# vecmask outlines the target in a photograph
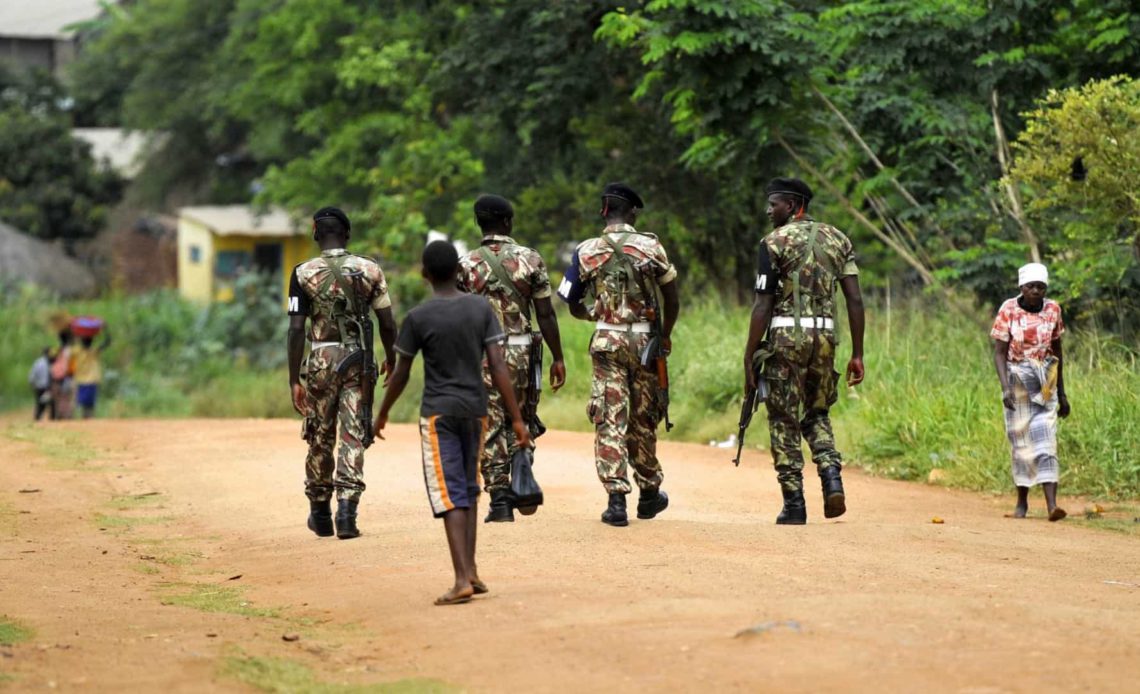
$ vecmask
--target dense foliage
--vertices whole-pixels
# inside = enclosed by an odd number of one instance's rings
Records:
[[[66,96],[61,86],[46,73],[14,74],[0,67],[0,221],[40,238],[70,241],[93,237],[104,225],[109,210],[121,197],[122,183],[115,173],[102,169],[92,157],[89,145],[72,137]]]
[[[1099,211],[1069,206],[1062,217],[1040,213],[1070,199],[1040,200],[1050,187],[1007,174],[1042,145],[1031,140],[1010,149],[1026,127],[1025,117],[1049,92],[1111,77],[1132,109],[1137,95],[1129,80],[1140,67],[1140,14],[1129,0],[1018,0],[996,3],[979,0],[653,0],[646,2],[351,0],[139,0],[95,24],[72,80],[80,110],[104,121],[171,135],[146,180],[156,197],[179,191],[212,203],[251,198],[301,211],[334,201],[352,210],[360,236],[393,262],[409,261],[428,228],[474,238],[468,205],[480,191],[502,192],[517,203],[519,236],[551,255],[596,230],[597,190],[606,180],[623,179],[637,186],[648,203],[643,227],[662,236],[692,284],[716,284],[722,293],[746,296],[753,250],[766,224],[762,191],[768,177],[790,173],[805,176],[818,190],[817,212],[854,235],[871,284],[891,276],[916,287],[966,287],[988,302],[1008,295],[1013,268],[1031,257],[1064,266],[1071,314],[1103,314],[1105,294],[1137,295],[1135,285],[1110,286],[1137,266],[1136,252],[1122,248],[1112,272],[1071,263],[1089,235],[1073,231],[1100,225]],[[1118,172],[1122,180],[1140,180],[1140,163],[1132,159]],[[1094,156],[1089,152],[1061,151],[1058,157]]]

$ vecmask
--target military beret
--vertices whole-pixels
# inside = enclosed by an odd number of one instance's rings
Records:
[[[605,186],[602,193],[602,198],[612,197],[624,200],[632,205],[636,208],[643,208],[644,204],[641,198],[633,189],[622,183],[610,183]]]
[[[491,194],[483,194],[474,202],[474,211],[477,218],[489,220],[513,218],[514,214],[513,208],[510,202],[506,199],[500,196]]]
[[[779,194],[794,195],[803,199],[805,204],[811,200],[813,196],[812,190],[804,181],[794,178],[776,178],[771,180],[766,189],[766,195]]]
[[[346,214],[338,208],[329,206],[322,208],[315,213],[312,218],[314,222],[328,218],[334,218],[340,221],[343,225],[346,231],[351,231],[350,223]]]

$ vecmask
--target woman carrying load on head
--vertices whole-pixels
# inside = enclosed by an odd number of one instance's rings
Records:
[[[1042,484],[1050,521],[1062,520],[1067,513],[1056,504],[1059,469],[1056,440],[1057,418],[1069,416],[1070,406],[1065,394],[1061,337],[1064,332],[1060,305],[1045,298],[1048,281],[1047,268],[1039,263],[1031,263],[1019,268],[1020,295],[1003,302],[989,335],[995,340],[994,361],[1002,391],[1006,429],[1012,450],[1012,476],[1018,491],[1018,500],[1013,517],[1023,518],[1027,515],[1029,487]]]

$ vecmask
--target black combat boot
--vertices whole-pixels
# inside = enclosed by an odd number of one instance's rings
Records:
[[[783,491],[784,504],[783,508],[776,520],[776,524],[802,525],[807,523],[806,510],[806,506],[802,490],[791,491],[784,489]]]
[[[603,513],[601,517],[602,522],[612,526],[623,527],[629,525],[626,507],[626,501],[625,494],[621,493],[610,493],[609,498],[608,507]]]
[[[656,488],[652,489],[641,489],[637,509],[637,519],[651,519],[668,507],[669,501],[668,497],[666,493]]]
[[[359,537],[361,533],[357,527],[356,523],[358,500],[339,499],[336,517],[336,523],[337,537],[340,539],[349,539]]]
[[[329,537],[335,534],[331,509],[331,500],[327,499],[322,501],[316,501],[310,500],[310,511],[307,524],[309,529],[315,533],[318,537]]]
[[[846,511],[844,490],[841,475],[841,468],[838,464],[819,469],[819,476],[821,480],[824,500],[824,512],[825,518],[835,518],[843,515]]]
[[[484,519],[485,523],[496,522],[514,522],[514,517],[510,491],[506,489],[497,489],[490,492],[491,500],[489,506],[488,513]]]

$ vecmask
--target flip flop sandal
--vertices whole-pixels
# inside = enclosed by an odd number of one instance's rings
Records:
[[[489,589],[486,585],[482,580],[476,580],[471,582],[472,587],[475,595],[479,595],[488,593]]]
[[[1050,514],[1048,519],[1050,522],[1054,522],[1059,521],[1065,518],[1067,514],[1064,510],[1057,506]]]
[[[436,599],[433,603],[437,606],[454,605],[466,603],[472,600],[474,594],[464,595],[460,595],[450,598],[449,599],[446,594]]]

